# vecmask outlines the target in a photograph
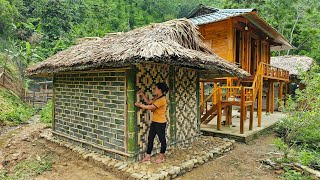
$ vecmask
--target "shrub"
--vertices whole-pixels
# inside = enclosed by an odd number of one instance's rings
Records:
[[[282,108],[284,113],[287,115],[284,119],[282,119],[278,125],[278,131],[282,137],[283,141],[290,147],[298,146],[312,149],[317,150],[320,146],[320,119],[319,121],[320,113],[320,74],[316,73],[319,72],[319,67],[315,66],[310,72],[301,74],[301,82],[305,84],[306,88],[302,90],[296,90],[296,98],[294,101],[290,96],[288,99],[285,107]]]
[[[40,112],[40,121],[44,123],[51,123],[52,121],[52,102],[50,99],[46,105]]]

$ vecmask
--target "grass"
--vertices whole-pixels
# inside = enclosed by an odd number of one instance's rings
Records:
[[[25,103],[20,97],[7,90],[0,88],[0,124],[12,126],[20,124],[25,122],[29,120],[30,118],[34,113],[34,109],[30,106]]]
[[[52,167],[52,159],[53,159],[51,155],[47,155],[47,156],[40,157],[33,159],[29,160],[25,160],[18,163],[15,167],[13,172],[9,174],[8,172],[4,172],[0,173],[0,179],[6,180],[19,179],[31,179],[39,175],[44,173],[46,171],[51,171]]]

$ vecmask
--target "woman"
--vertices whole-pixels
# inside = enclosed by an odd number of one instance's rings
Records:
[[[161,144],[161,148],[160,153],[158,159],[154,162],[159,163],[160,163],[164,161],[164,154],[166,150],[166,134],[165,136],[166,128],[166,105],[167,107],[166,100],[166,94],[168,91],[168,86],[164,83],[157,83],[154,89],[153,88],[153,92],[156,96],[153,100],[149,100],[142,91],[138,91],[138,94],[143,98],[147,105],[145,105],[140,102],[136,102],[135,105],[136,106],[140,108],[153,111],[153,117],[149,131],[147,152],[146,156],[139,162],[151,161],[151,153],[153,148],[153,144],[155,136],[156,136],[157,134]]]

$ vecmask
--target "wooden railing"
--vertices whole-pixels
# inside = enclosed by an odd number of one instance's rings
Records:
[[[4,87],[5,88],[10,90],[16,94],[21,97],[24,97],[24,93],[25,93],[22,80],[20,80],[16,78],[14,78],[9,74],[4,71],[0,73],[0,86]]]
[[[278,68],[274,66],[269,65],[271,64],[261,63],[263,67],[262,66],[263,70],[263,76],[267,78],[277,79],[282,80],[289,81],[289,71],[279,68]]]
[[[200,107],[201,115],[205,109],[207,114],[208,109],[207,108],[209,100],[211,100],[212,105],[213,104],[216,104],[217,102],[217,94],[218,90],[217,92],[218,89],[214,89],[214,91],[206,98],[201,102]]]

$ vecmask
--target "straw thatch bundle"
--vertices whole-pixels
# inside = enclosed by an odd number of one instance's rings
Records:
[[[120,33],[102,38],[84,42],[80,44],[73,46],[68,49],[58,53],[45,61],[37,64],[27,69],[26,74],[30,76],[47,76],[48,74],[66,71],[97,69],[112,67],[124,67],[135,63],[152,62],[157,62],[207,70],[207,72],[220,76],[244,76],[249,75],[245,71],[217,56],[203,43],[199,36],[196,26],[190,21],[186,19],[177,19],[140,28],[124,33]]]
[[[299,70],[305,72],[311,69],[311,68],[314,64],[315,63],[313,59],[309,57],[305,56],[279,56],[275,57],[271,57],[270,64],[271,65],[285,70],[289,71],[290,76],[297,76],[299,72]]]

